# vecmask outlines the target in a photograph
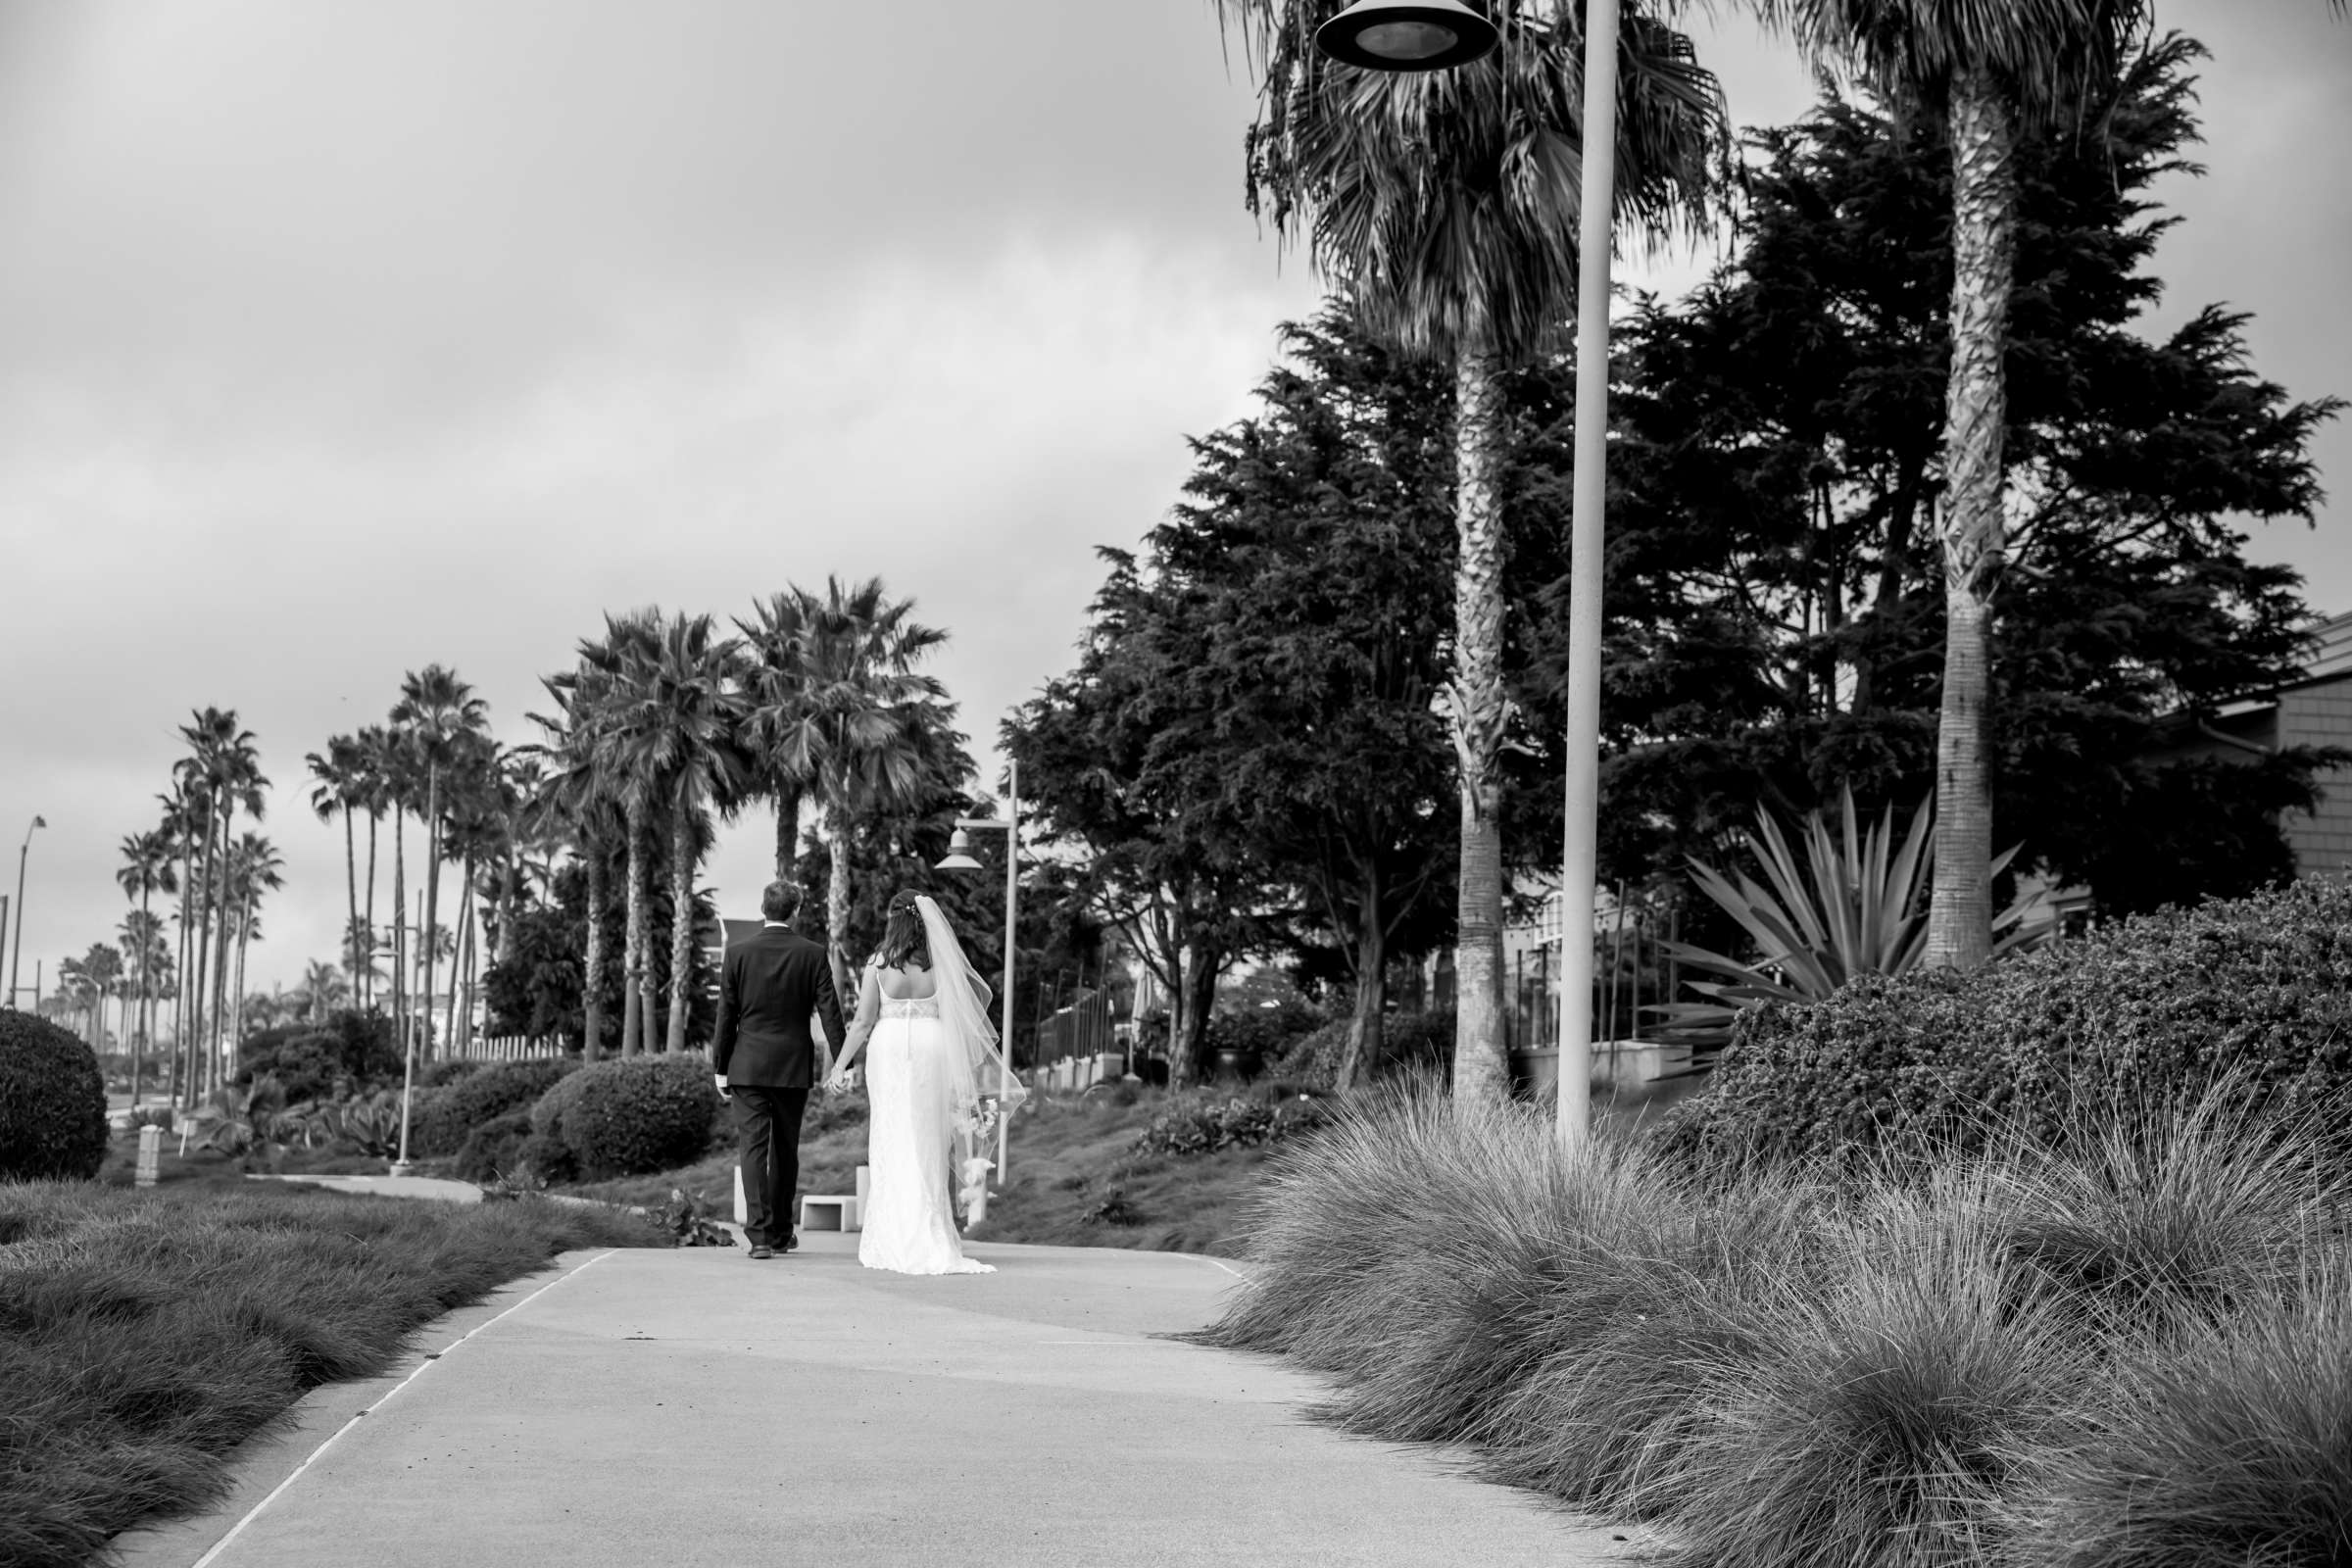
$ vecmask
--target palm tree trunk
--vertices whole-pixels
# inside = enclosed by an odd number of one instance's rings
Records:
[[[212,928],[218,906],[213,893],[213,874],[217,846],[217,815],[208,808],[206,812],[206,827],[195,948],[192,955],[195,968],[194,987],[195,1018],[190,1050],[190,1091],[193,1104],[201,1104],[208,1092],[210,1051],[205,1042],[213,1032],[209,1019],[209,987],[211,972]]]
[[[252,918],[253,894],[248,892],[238,925],[236,965],[234,1025],[232,1038],[240,1052],[244,1030],[246,970],[246,963]]]
[[[368,942],[366,964],[363,974],[355,977],[355,984],[365,988],[364,1007],[371,1011],[376,1002],[375,979],[372,968],[372,917],[376,871],[377,837],[380,815],[370,808],[369,844],[363,929]]]
[[[462,987],[466,944],[469,941],[473,912],[471,857],[469,853],[464,859],[462,887],[464,896],[458,918],[451,970],[452,993],[446,1012],[444,1038],[453,1051],[459,1042],[459,994]]]
[[[139,1023],[132,1045],[130,1096],[133,1109],[138,1106],[142,1072],[142,1046],[152,1040],[151,1010],[152,1006],[149,956],[152,940],[149,933],[149,913],[151,886],[142,871],[138,956]]]
[[[225,1086],[227,1064],[222,1058],[221,1045],[234,1046],[227,1034],[230,886],[235,807],[233,801],[224,804],[221,818],[215,943],[216,947],[213,982],[212,1038],[208,1043],[209,1084],[214,1091]]]
[[[603,919],[605,897],[603,859],[598,846],[584,845],[588,907],[585,934],[582,1053],[585,1060],[599,1060],[603,1053],[603,1011],[601,1002],[602,971],[605,965]]]
[[[189,1033],[186,1002],[189,979],[189,941],[192,918],[193,863],[183,827],[180,879],[180,913],[175,952],[174,989],[174,1041],[170,1062],[169,1102],[175,1107],[179,1105],[183,1080],[181,1062]]]
[[[391,894],[395,908],[391,973],[392,1008],[404,1060],[411,1048],[407,1000],[407,942],[405,885],[405,811],[397,804],[393,809],[395,848]]]
[[[803,791],[796,786],[784,785],[778,787],[775,831],[775,876],[777,880],[790,882],[795,879],[797,867],[798,830],[803,798]]]
[[[642,1050],[648,1000],[645,994],[646,952],[649,944],[647,900],[645,896],[644,841],[646,833],[646,812],[642,804],[632,804],[627,810],[626,894],[626,934],[624,948],[624,1010],[621,1051],[623,1057],[636,1055]]]
[[[1475,337],[1464,345],[1458,357],[1456,427],[1458,551],[1454,663],[1448,715],[1460,772],[1459,888],[1456,960],[1457,1009],[1453,1090],[1458,1100],[1500,1101],[1510,1092],[1504,1015],[1502,940],[1504,903],[1499,754],[1511,714],[1503,673],[1505,535],[1500,483],[1505,414],[1498,378],[1500,360],[1492,347]]]
[[[685,1050],[688,1018],[689,984],[695,936],[692,902],[694,864],[694,810],[690,802],[681,800],[675,806],[671,847],[672,917],[670,986],[665,1049],[672,1054]]]
[[[441,853],[441,825],[438,818],[437,764],[428,764],[428,793],[425,825],[428,837],[423,933],[423,974],[421,1014],[425,1029],[422,1053],[425,1060],[434,1059],[430,1023],[432,1018],[437,957],[437,891]]]
[[[848,813],[837,798],[826,805],[828,866],[827,911],[827,945],[833,967],[837,996],[851,997],[847,945],[851,900],[850,858],[851,849]]]
[[[346,831],[347,888],[347,913],[346,948],[355,989],[359,982],[359,973],[363,963],[360,948],[360,935],[357,875],[356,840],[350,805],[347,801],[342,808]]]
[[[1954,182],[1952,338],[1944,444],[1946,481],[1938,518],[1944,562],[1947,630],[1938,733],[1936,848],[1925,961],[1930,966],[1968,968],[1986,962],[1991,953],[1991,808],[1986,717],[1993,599],[2005,558],[2003,445],[2006,415],[2004,365],[2015,249],[2015,116],[1998,82],[1985,71],[1968,71],[1955,79],[1950,113]]]

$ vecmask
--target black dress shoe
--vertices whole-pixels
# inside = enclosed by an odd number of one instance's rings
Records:
[[[754,1260],[769,1259],[775,1256],[774,1250],[765,1243],[752,1245],[749,1253],[749,1257]]]
[[[788,1253],[797,1250],[799,1243],[797,1231],[789,1233],[782,1245],[781,1250]]]

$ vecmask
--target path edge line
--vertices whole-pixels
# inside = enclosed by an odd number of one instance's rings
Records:
[[[302,1462],[241,1517],[191,1567],[209,1568],[247,1527],[291,1487],[336,1442],[366,1416],[381,1408],[445,1355],[541,1296],[613,1254],[618,1249],[610,1249],[565,1271],[490,1319],[478,1325],[441,1350],[427,1354],[412,1372],[378,1399],[354,1414],[322,1441]]]

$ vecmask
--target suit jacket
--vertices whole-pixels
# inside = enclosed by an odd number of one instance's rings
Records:
[[[811,1014],[820,1016],[829,1042],[838,1050],[846,1035],[826,950],[781,926],[764,926],[759,934],[729,947],[724,956],[712,1057],[713,1070],[734,1085],[775,1088],[808,1088],[814,1084],[814,1043],[810,1030]]]

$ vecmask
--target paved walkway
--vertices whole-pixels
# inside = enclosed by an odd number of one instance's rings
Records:
[[[237,1497],[213,1515],[120,1540],[122,1568],[691,1568],[702,1564],[959,1565],[1597,1565],[1627,1548],[1523,1494],[1467,1480],[1445,1454],[1353,1439],[1303,1419],[1319,1387],[1278,1364],[1153,1337],[1206,1323],[1237,1276],[1206,1257],[1102,1250],[973,1246],[999,1274],[919,1280],[860,1269],[852,1235],[817,1233],[793,1256],[754,1264],[740,1248],[577,1253],[422,1334],[419,1352],[382,1378],[316,1391],[286,1433],[247,1446]]]

